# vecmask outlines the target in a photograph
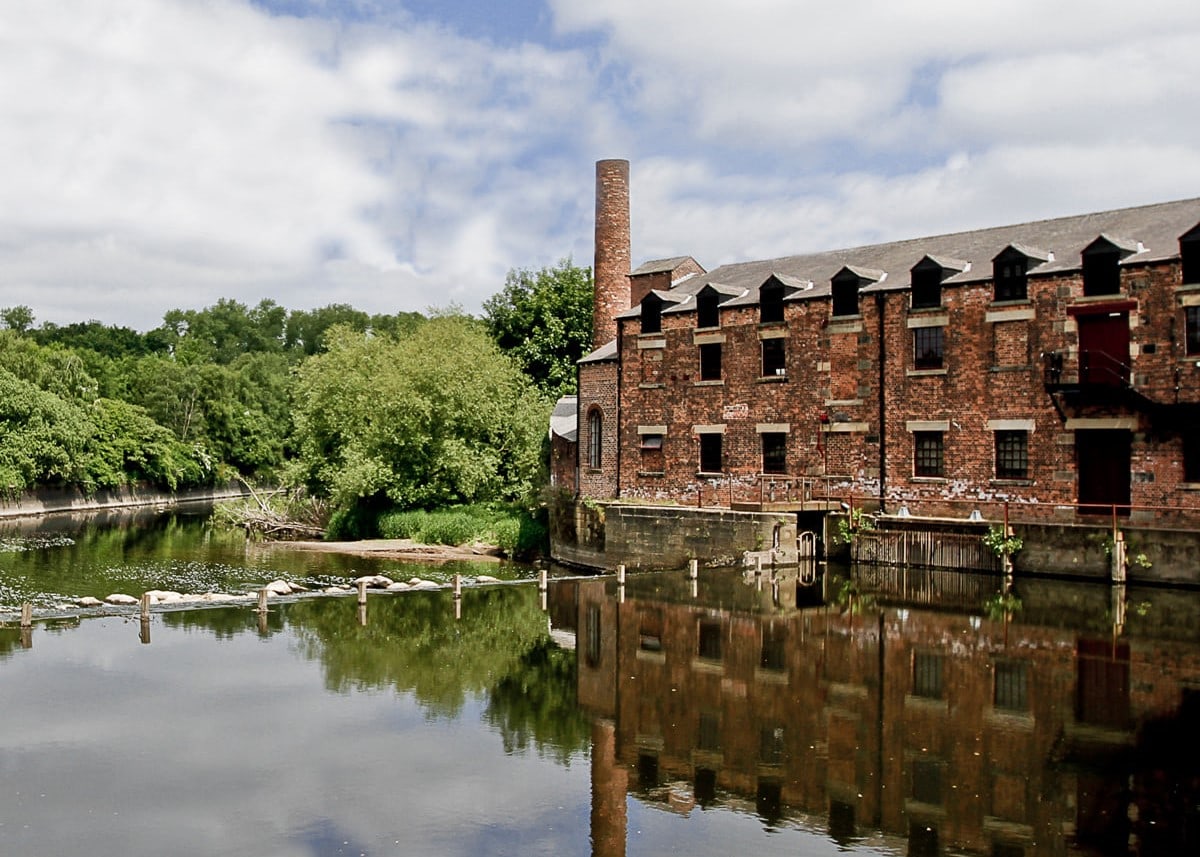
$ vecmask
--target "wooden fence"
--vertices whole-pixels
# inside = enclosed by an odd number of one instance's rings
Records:
[[[851,547],[851,560],[861,564],[877,564],[916,568],[945,569],[965,571],[1001,572],[1000,560],[983,542],[978,534],[943,533],[906,529],[901,530],[860,530],[855,534]]]

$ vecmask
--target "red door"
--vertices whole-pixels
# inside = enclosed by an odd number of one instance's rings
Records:
[[[1079,343],[1079,374],[1081,383],[1111,386],[1123,386],[1129,383],[1130,343],[1129,317],[1127,312],[1113,312],[1097,315],[1081,315],[1077,317]]]

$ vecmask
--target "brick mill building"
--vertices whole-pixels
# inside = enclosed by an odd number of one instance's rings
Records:
[[[1200,198],[705,269],[690,256],[652,261],[630,270],[628,161],[597,163],[594,350],[579,363],[576,482],[580,498],[737,509],[822,509],[847,499],[891,514],[998,519],[1002,508],[1018,519],[1084,523],[1117,515],[1134,523],[1200,529]]]

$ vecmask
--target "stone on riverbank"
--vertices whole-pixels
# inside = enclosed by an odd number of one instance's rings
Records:
[[[393,580],[383,575],[370,575],[360,577],[354,580],[355,585],[365,582],[368,588],[372,588],[385,589],[393,584]]]
[[[104,602],[92,596],[78,598],[75,605],[86,608],[93,608],[102,606]]]
[[[122,605],[120,606],[136,605],[139,603],[139,599],[129,595],[120,593],[115,593],[105,597],[104,602],[113,605]]]

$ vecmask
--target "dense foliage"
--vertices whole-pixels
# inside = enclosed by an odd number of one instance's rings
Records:
[[[316,493],[329,495],[335,508],[348,511],[358,507],[428,508],[487,500],[516,499],[533,491],[539,470],[541,443],[550,406],[473,320],[459,314],[433,318],[405,337],[368,336],[342,328],[328,332],[326,352],[309,359],[298,369],[294,411],[300,476]]]
[[[573,265],[568,258],[553,266],[535,270],[510,270],[503,291],[484,302],[484,321],[490,334],[502,350],[510,354],[539,388],[552,397],[574,394],[576,390],[576,362],[588,352],[591,340],[592,277],[590,269]]]
[[[432,509],[482,503],[464,517],[460,508],[435,519],[393,517],[387,527],[430,534],[439,527],[445,541],[461,529],[518,548],[542,541],[537,523],[512,502],[531,499],[543,478],[543,445],[551,398],[575,389],[575,362],[587,350],[590,334],[591,274],[565,260],[553,268],[511,271],[502,292],[486,302],[482,321],[456,311],[370,315],[343,304],[292,312],[267,299],[252,307],[230,299],[200,310],[171,310],[158,328],[143,332],[93,321],[35,326],[34,312],[26,306],[0,308],[0,488],[14,492],[47,485],[75,486],[87,492],[139,483],[173,490],[243,476],[303,485],[334,514],[333,528],[345,535],[374,535],[385,512],[420,514]]]

